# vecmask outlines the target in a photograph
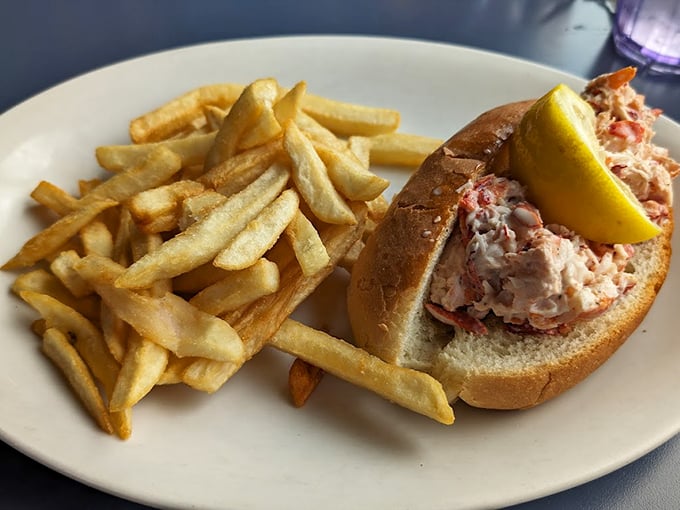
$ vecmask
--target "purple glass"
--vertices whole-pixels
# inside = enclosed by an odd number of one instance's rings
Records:
[[[617,50],[624,56],[632,60],[637,64],[654,72],[663,73],[680,74],[680,0],[618,0],[613,31],[613,37]]]

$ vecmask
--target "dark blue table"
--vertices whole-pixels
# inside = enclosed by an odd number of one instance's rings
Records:
[[[367,34],[424,39],[472,46],[532,60],[586,78],[628,64],[615,54],[610,38],[611,17],[607,3],[590,0],[341,0],[325,0],[286,2],[274,0],[166,1],[121,0],[113,2],[65,0],[55,1],[19,0],[0,3],[0,113],[55,84],[99,67],[155,51],[204,42],[237,38],[289,34]],[[604,477],[570,490],[513,508],[525,510],[542,508],[659,509],[680,508],[680,437],[675,437],[643,458]],[[0,509],[56,509],[87,508],[131,510],[145,507],[93,490],[43,467],[0,441]],[[673,119],[680,122],[680,77],[652,77],[643,72],[636,78],[635,87],[647,96],[649,103],[662,108]]]

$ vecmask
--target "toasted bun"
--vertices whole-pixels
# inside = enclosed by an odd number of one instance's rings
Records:
[[[672,217],[664,223],[662,233],[651,241],[638,245],[631,263],[637,276],[637,285],[601,316],[577,323],[567,335],[521,335],[510,333],[499,322],[485,321],[490,333],[480,335],[447,326],[432,318],[423,306],[428,301],[431,275],[455,223],[462,185],[489,172],[501,172],[507,165],[507,140],[532,102],[528,101],[501,106],[483,114],[462,129],[430,155],[393,201],[385,217],[370,238],[354,266],[348,292],[348,310],[356,344],[391,363],[428,372],[441,381],[450,400],[461,399],[474,406],[497,409],[528,408],[556,396],[584,379],[612,355],[640,323],[651,306],[666,276],[670,261],[670,241],[673,228]]]

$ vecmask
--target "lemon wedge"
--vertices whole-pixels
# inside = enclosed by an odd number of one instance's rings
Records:
[[[636,243],[650,239],[660,232],[660,227],[650,220],[639,202],[627,186],[616,177],[605,165],[603,151],[595,133],[595,116],[591,107],[575,92],[564,84],[560,84],[538,100],[524,116],[510,143],[511,175],[526,187],[530,200],[539,208],[545,223],[559,223],[590,240],[605,243]]]

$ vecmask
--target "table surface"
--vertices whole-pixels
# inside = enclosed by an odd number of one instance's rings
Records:
[[[99,67],[160,50],[211,41],[288,34],[353,34],[404,37],[467,45],[535,61],[586,78],[624,66],[628,63],[616,55],[610,39],[611,15],[607,3],[593,0],[477,0],[473,2],[462,0],[324,0],[285,2],[273,0],[221,0],[185,1],[121,0],[114,2],[63,0],[59,2],[27,0],[4,3],[0,24],[0,113],[53,85]],[[516,510],[545,508],[596,508],[605,509],[676,508],[680,501],[680,436],[676,436],[644,457],[604,477],[561,493],[512,507]],[[91,508],[129,510],[147,508],[98,491],[56,473],[0,442],[0,508],[25,509]],[[662,108],[668,116],[680,122],[680,77],[649,76],[642,70],[634,82],[637,89],[646,95],[649,103]]]

